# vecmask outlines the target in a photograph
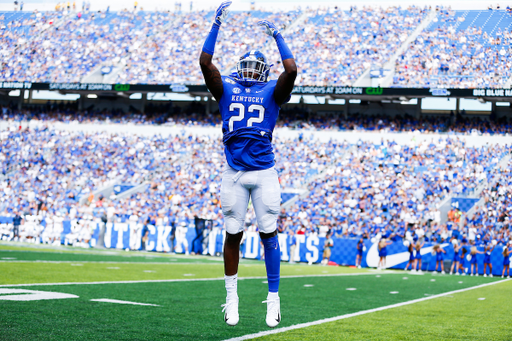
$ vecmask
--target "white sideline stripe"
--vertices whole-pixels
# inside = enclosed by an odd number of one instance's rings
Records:
[[[246,335],[225,340],[226,341],[239,341],[246,340],[269,335],[281,333],[292,330],[299,329],[322,324],[358,316],[376,312],[399,307],[417,303],[428,300],[463,292],[484,287],[512,280],[510,279],[503,280],[467,288],[444,293],[421,298],[413,300],[395,304],[372,309],[361,311],[354,313],[324,319],[306,323],[299,324],[267,331]]]
[[[215,278],[187,278],[183,279],[151,280],[118,281],[109,281],[87,282],[71,282],[49,283],[41,283],[19,284],[8,284],[0,285],[0,287],[14,287],[37,286],[51,286],[74,285],[85,285],[108,284],[126,284],[149,283],[163,283],[182,282],[205,281],[213,281],[224,280],[224,277],[219,277]],[[281,279],[294,278],[326,277],[360,276],[365,275],[369,275],[374,276],[374,273],[349,273],[347,274],[329,274],[307,275],[301,275],[281,276]],[[239,280],[254,279],[267,279],[266,275],[256,277],[239,277]],[[398,274],[394,272],[381,272],[384,274]]]
[[[123,304],[137,305],[146,306],[161,306],[159,305],[153,304],[141,303],[126,301],[112,299],[108,299],[104,298],[105,299],[92,299],[89,301],[100,302],[112,303]]]

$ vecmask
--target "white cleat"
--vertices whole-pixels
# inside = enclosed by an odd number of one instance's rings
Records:
[[[225,312],[224,319],[227,325],[234,326],[239,322],[238,305],[239,301],[238,297],[235,299],[228,299],[226,300],[226,304],[221,305],[223,308],[222,312]]]
[[[491,274],[488,276],[492,278],[493,276],[493,274]]]
[[[280,304],[280,299],[278,298],[276,299],[272,299],[274,300],[268,299],[261,302],[263,303],[267,303],[267,309],[266,322],[268,326],[272,328],[277,326],[280,322],[281,321]]]
[[[484,274],[483,277],[487,277],[487,274]]]

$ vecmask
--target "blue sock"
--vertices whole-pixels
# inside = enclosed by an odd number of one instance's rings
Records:
[[[261,239],[264,246],[265,254],[265,262],[267,273],[268,284],[269,292],[273,292],[277,293],[279,288],[280,274],[280,257],[281,257],[279,244],[277,236],[266,239]]]

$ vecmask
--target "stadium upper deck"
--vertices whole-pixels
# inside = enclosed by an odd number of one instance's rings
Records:
[[[223,73],[229,73],[238,57],[247,50],[256,48],[264,51],[274,65],[273,78],[281,71],[277,51],[254,24],[264,17],[277,23],[282,29],[301,67],[297,85],[352,85],[370,68],[393,62],[393,56],[422,22],[429,19],[428,13],[436,10],[436,17],[397,60],[393,85],[403,87],[425,87],[438,86],[470,88],[475,87],[504,87],[509,85],[511,60],[510,35],[512,16],[507,11],[453,11],[441,8],[431,9],[390,7],[385,9],[365,7],[348,11],[333,9],[280,12],[276,13],[259,11],[235,12],[231,14],[229,24],[222,28],[215,59]],[[212,13],[207,11],[179,12],[90,12],[78,13],[48,12],[42,13],[0,12],[0,81],[59,82],[79,82],[98,69],[107,65],[111,82],[150,84],[202,84],[196,58],[210,25]]]
[[[394,81],[394,86],[409,87],[429,87],[470,88],[482,87],[495,88],[502,88],[509,84],[512,57],[511,42],[512,15],[505,11],[459,11],[441,10],[437,18],[423,31],[403,54],[397,59]]]

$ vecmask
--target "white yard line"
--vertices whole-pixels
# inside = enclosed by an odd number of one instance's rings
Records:
[[[178,279],[156,280],[146,280],[124,281],[112,281],[90,282],[72,282],[50,283],[13,284],[8,284],[0,285],[0,287],[15,287],[38,286],[52,286],[75,285],[86,285],[109,284],[126,284],[149,283],[162,283],[204,281],[217,281],[224,280],[224,277],[218,277],[216,278],[194,278]],[[376,275],[373,273],[348,273],[346,274],[329,274],[307,275],[301,275],[281,276],[281,279],[296,278],[327,277],[359,276],[369,275],[372,276]],[[258,279],[267,279],[266,275],[256,277],[239,277],[239,280]],[[387,272],[383,271],[382,274],[398,274],[394,272]]]
[[[127,301],[117,300],[113,299],[109,299],[103,298],[105,299],[92,299],[89,301],[100,302],[110,303],[125,304],[133,305],[150,306],[159,306],[161,305],[152,304],[142,303]]]
[[[507,279],[503,280],[467,288],[444,293],[421,298],[413,300],[395,304],[372,309],[361,311],[354,313],[324,319],[311,322],[294,325],[287,327],[280,328],[247,335],[242,336],[229,339],[224,341],[240,341],[286,332],[292,330],[299,329],[322,324],[367,314],[417,303],[462,292],[468,291],[509,281],[511,279]]]

